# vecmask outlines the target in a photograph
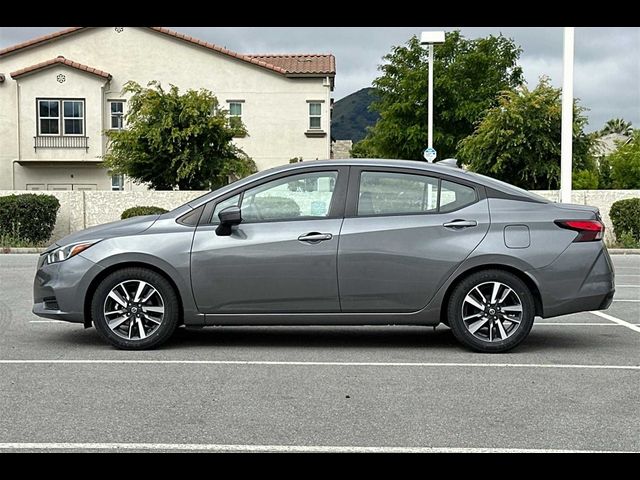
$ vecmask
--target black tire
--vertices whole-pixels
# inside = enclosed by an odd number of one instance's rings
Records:
[[[152,270],[137,267],[118,270],[108,275],[98,286],[93,295],[91,306],[92,320],[100,336],[117,348],[125,350],[144,350],[156,348],[168,340],[174,332],[179,322],[179,302],[174,288],[163,276]],[[105,302],[112,289],[122,282],[142,280],[153,286],[159,293],[164,303],[164,316],[160,324],[145,338],[141,338],[129,340],[118,335],[109,327],[104,312]]]
[[[463,279],[454,289],[447,305],[447,315],[448,323],[456,339],[464,345],[478,352],[489,353],[501,353],[512,349],[521,343],[528,335],[532,327],[535,315],[535,309],[534,298],[526,284],[518,276],[506,271],[493,269],[476,272]],[[463,320],[463,303],[466,296],[477,286],[489,283],[487,282],[500,282],[514,291],[519,298],[522,310],[519,324],[507,338],[493,341],[484,340],[471,333]],[[490,321],[485,328],[489,331],[489,325],[495,325]],[[492,332],[497,330],[497,323]]]

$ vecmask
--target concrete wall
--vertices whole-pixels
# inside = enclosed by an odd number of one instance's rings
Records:
[[[6,191],[0,190],[0,196],[13,194],[30,193],[51,194],[58,198],[61,204],[56,225],[51,241],[55,241],[70,233],[93,226],[113,221],[119,220],[121,214],[125,209],[136,206],[157,206],[170,210],[206,193],[202,191],[145,191],[123,192],[97,191],[62,191],[44,192]],[[613,227],[609,215],[610,208],[615,201],[628,198],[640,198],[640,190],[596,190],[594,191],[574,191],[572,198],[573,203],[595,206],[599,208],[606,227],[606,238],[609,242],[614,240]],[[535,191],[539,194],[553,201],[559,201],[559,191]]]
[[[121,92],[126,81],[133,80],[143,85],[152,80],[160,81],[167,90],[172,83],[182,90],[206,88],[216,95],[222,107],[226,109],[228,100],[243,100],[242,119],[248,129],[248,136],[234,140],[253,159],[260,170],[287,163],[292,157],[301,157],[305,160],[326,159],[330,157],[330,84],[326,78],[289,78],[280,74],[144,28],[126,27],[119,33],[112,27],[96,27],[0,58],[0,71],[7,76],[0,88],[0,189],[25,189],[27,183],[50,183],[37,180],[45,173],[44,169],[25,171],[31,168],[26,163],[13,165],[13,161],[36,160],[50,163],[63,161],[80,163],[84,160],[95,161],[102,153],[104,141],[101,131],[109,126],[108,99],[125,99]],[[34,152],[33,138],[36,133],[35,97],[85,98],[89,153],[81,149],[51,149]],[[8,73],[60,56],[110,73],[114,77],[108,82],[62,65],[57,65],[14,80]],[[322,101],[322,126],[325,136],[313,138],[304,135],[309,126],[309,101]],[[95,168],[92,178],[85,182],[110,189],[105,169]],[[65,74],[66,82],[56,82],[57,74]]]

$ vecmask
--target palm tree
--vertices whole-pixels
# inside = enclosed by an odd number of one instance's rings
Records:
[[[613,133],[617,133],[629,137],[633,134],[632,122],[627,122],[620,118],[615,118],[617,119],[612,119],[606,122],[605,126],[602,130],[600,134],[605,135]]]

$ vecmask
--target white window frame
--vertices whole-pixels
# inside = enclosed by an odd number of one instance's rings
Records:
[[[323,131],[322,124],[322,102],[318,101],[308,101],[309,109],[309,120],[308,129],[315,131]],[[312,114],[312,106],[317,105],[320,107],[320,114]],[[312,125],[312,119],[319,118],[320,125],[316,127]]]
[[[60,134],[64,136],[75,137],[84,137],[86,132],[85,131],[85,99],[60,99],[62,108],[61,111],[62,133]],[[82,104],[82,115],[79,117],[66,117],[64,114],[64,104],[67,102],[77,102]],[[74,120],[80,120],[82,127],[82,132],[78,134],[74,133],[66,133],[65,119]]]
[[[124,174],[112,174],[111,177],[111,191],[124,191]],[[119,185],[114,185],[114,179],[117,179],[115,178],[119,179]]]
[[[37,128],[38,136],[61,136],[61,127],[60,123],[61,111],[60,99],[39,98],[37,101]],[[56,102],[58,105],[58,117],[42,117],[40,114],[40,104],[43,102]],[[41,120],[53,120],[55,119],[58,123],[58,133],[41,133]]]
[[[109,124],[109,130],[119,131],[125,129],[124,115],[124,110],[125,100],[116,99],[108,100]],[[119,103],[122,105],[122,112],[118,114],[112,113],[111,105]],[[113,126],[113,118],[120,118],[121,127],[117,128]]]

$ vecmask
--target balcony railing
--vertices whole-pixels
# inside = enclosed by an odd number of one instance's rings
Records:
[[[84,136],[34,136],[34,148],[37,152],[37,148],[44,149],[85,149],[87,152],[89,147],[88,142],[88,137]]]

